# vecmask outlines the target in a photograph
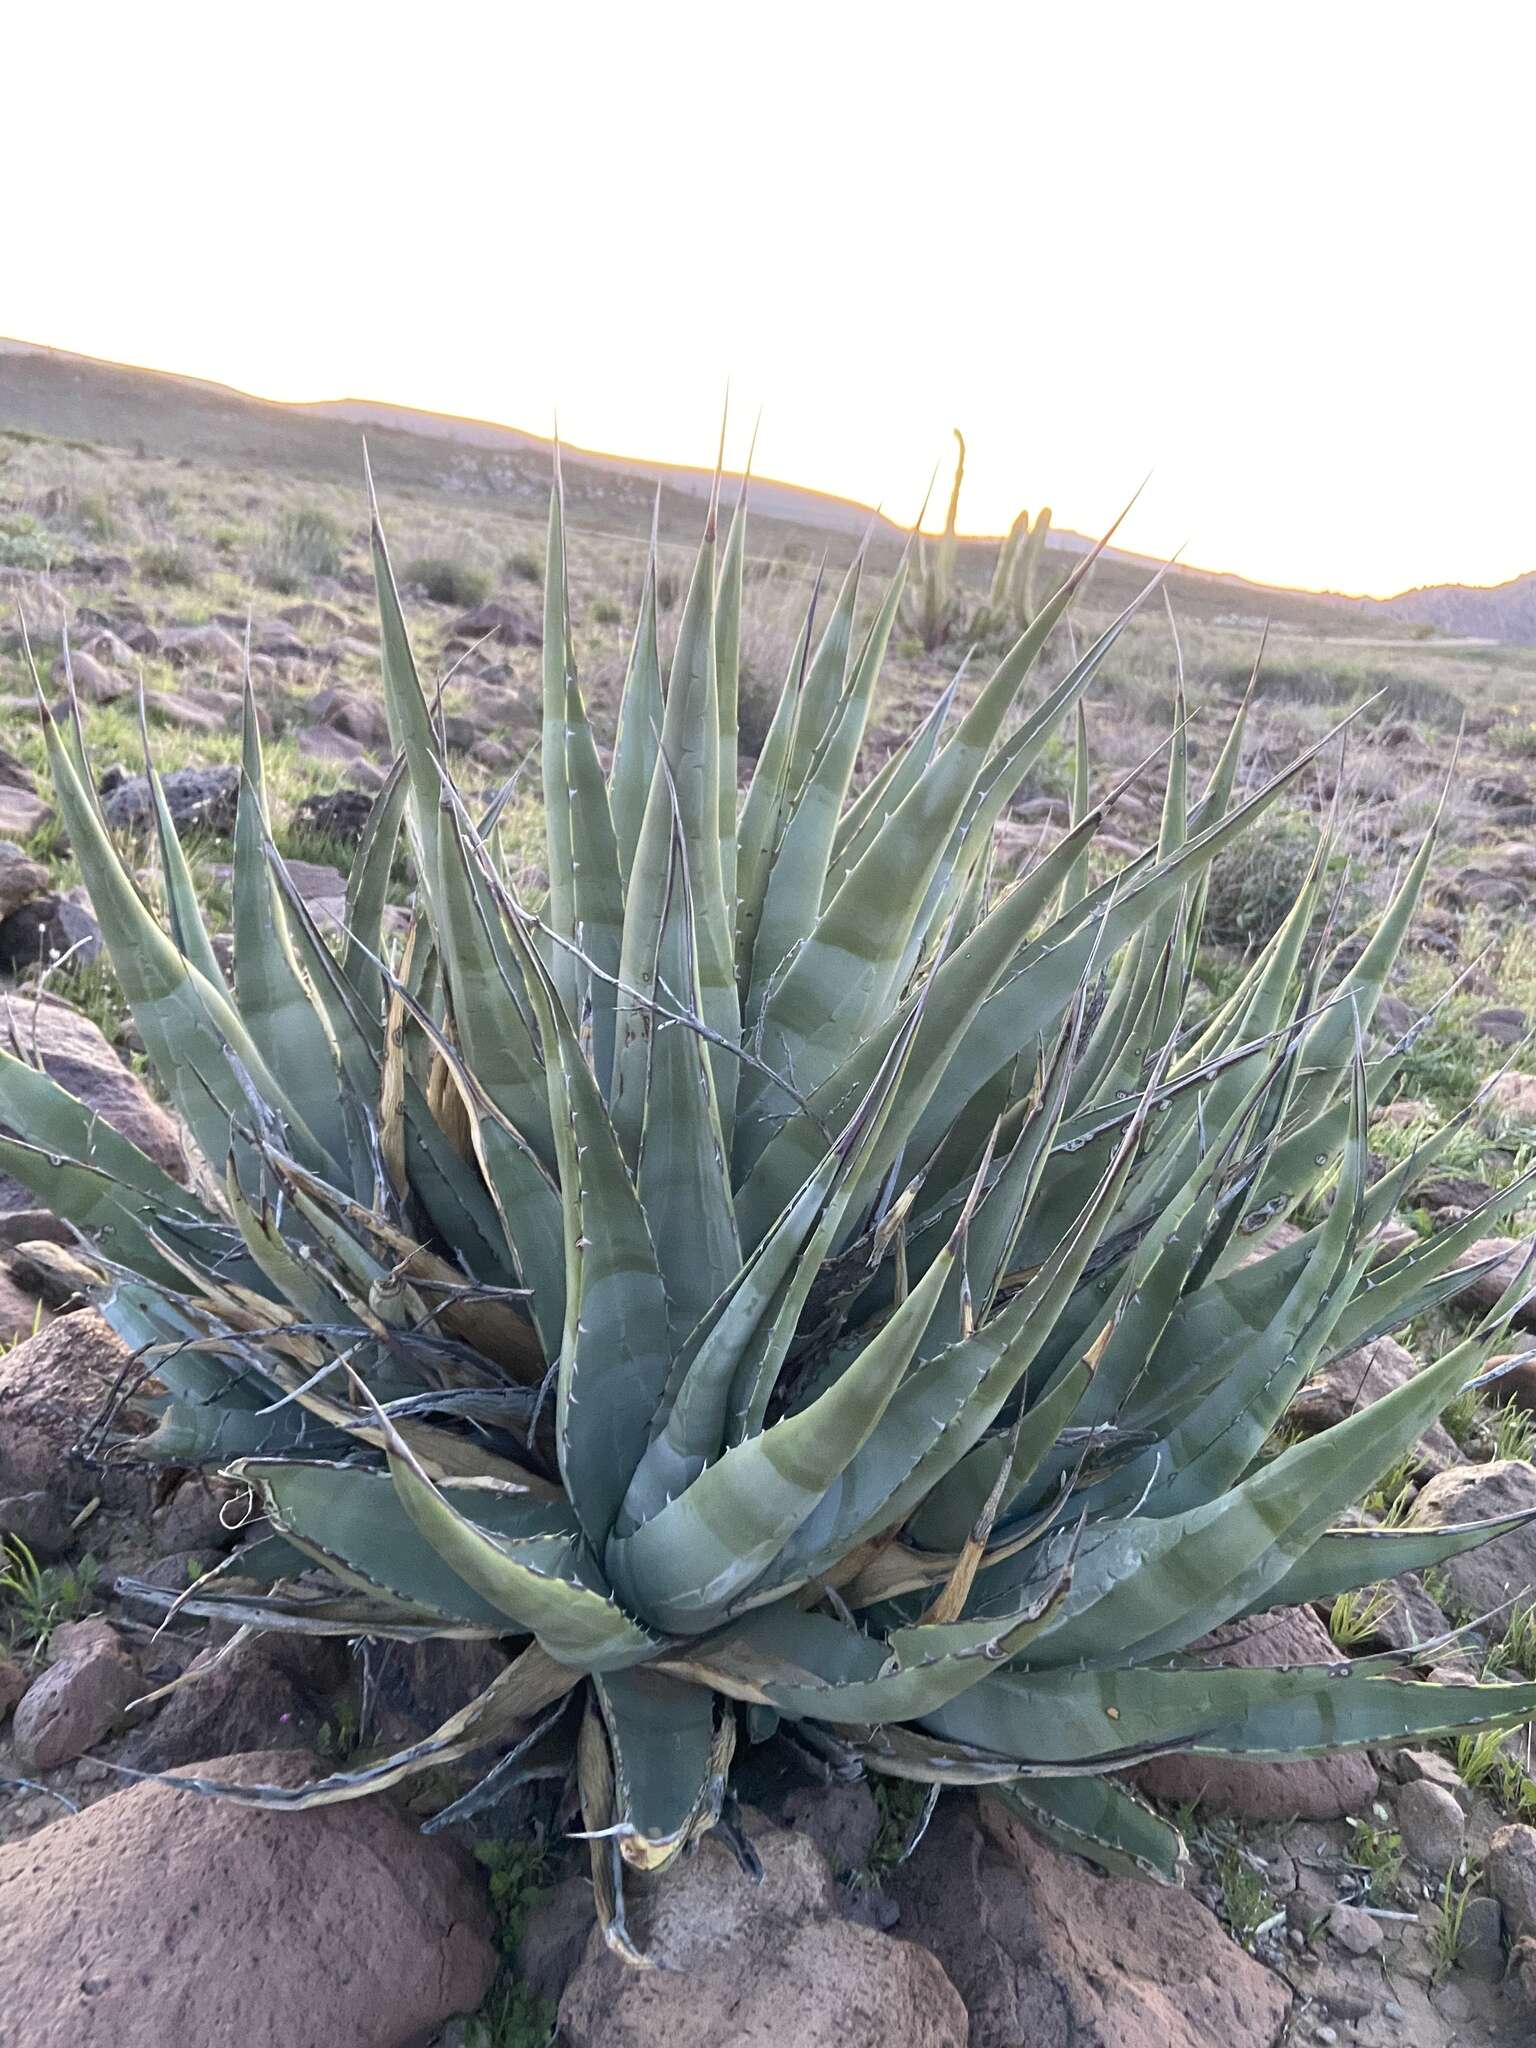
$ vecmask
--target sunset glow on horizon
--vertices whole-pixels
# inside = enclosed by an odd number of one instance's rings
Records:
[[[1061,526],[1100,532],[1150,470],[1123,545],[1276,584],[1386,594],[1425,582],[1495,583],[1536,567],[1528,326],[1530,10],[1487,0],[1457,17],[1417,4],[1057,8],[779,0],[769,14],[668,0],[646,10],[575,0],[554,20],[526,9],[269,6],[254,44],[239,18],[164,0],[148,16],[94,5],[11,21],[11,161],[30,166],[30,196],[12,224],[0,334],[290,400],[357,397],[548,432],[555,409],[571,443],[642,459],[709,464],[728,380],[737,465],[758,414],[761,474],[872,504],[909,523],[938,464],[931,522],[941,515],[958,425],[969,450],[961,529],[992,534],[1046,502]]]

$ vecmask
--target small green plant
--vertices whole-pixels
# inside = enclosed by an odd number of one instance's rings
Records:
[[[533,552],[518,549],[509,556],[506,563],[506,572],[514,579],[538,586],[543,582],[543,565]],[[620,616],[618,608],[614,607],[615,620]]]
[[[620,623],[623,616],[621,608],[614,600],[604,597],[598,597],[589,608],[588,617],[591,622],[598,625],[611,625]]]
[[[1433,1982],[1440,1982],[1455,1965],[1460,1953],[1466,1909],[1481,1874],[1474,1867],[1453,1865],[1444,1878],[1438,1913],[1429,1933]]]
[[[537,1997],[526,1983],[506,1973],[499,1977],[483,2007],[467,2022],[463,2036],[464,2048],[542,2048],[553,2040],[557,2016],[555,2001]]]
[[[1240,1845],[1233,1844],[1224,1851],[1218,1863],[1216,1873],[1221,1895],[1223,1915],[1234,1937],[1245,1946],[1249,1945],[1259,1930],[1275,1911],[1274,1897]]]
[[[1363,1504],[1368,1512],[1376,1517],[1380,1527],[1393,1528],[1405,1521],[1417,1490],[1418,1457],[1416,1448],[1403,1454],[1367,1495]]]
[[[1342,1649],[1351,1650],[1375,1638],[1382,1623],[1393,1608],[1394,1596],[1390,1587],[1380,1585],[1345,1592],[1335,1599],[1329,1614],[1329,1632],[1336,1645]]]
[[[1463,1783],[1472,1789],[1485,1785],[1495,1776],[1499,1759],[1503,1755],[1504,1731],[1497,1729],[1486,1729],[1475,1733],[1463,1734],[1455,1740],[1453,1753],[1458,1773]]]
[[[916,1782],[880,1778],[869,1780],[879,1818],[879,1829],[862,1866],[852,1877],[856,1887],[878,1888],[889,1873],[901,1864],[909,1853],[914,1835],[922,1827],[928,1788]]]
[[[89,1553],[73,1566],[41,1566],[26,1543],[12,1536],[0,1543],[0,1615],[5,1621],[12,1649],[40,1659],[55,1629],[83,1614],[91,1603],[99,1578],[99,1564]]]
[[[1495,1411],[1492,1428],[1493,1453],[1496,1460],[1536,1461],[1536,1418],[1512,1399]]]
[[[480,1840],[473,1854],[487,1874],[490,1898],[503,1962],[489,1996],[465,2029],[465,2048],[539,2048],[553,2038],[556,2013],[553,2002],[536,1996],[517,1974],[518,1958],[529,1912],[551,1895],[551,1873],[547,1845],[541,1840]]]
[[[302,590],[317,577],[336,577],[343,566],[343,537],[337,520],[321,507],[303,506],[286,511],[266,533],[254,559],[253,572],[259,584],[278,593],[289,594]]]
[[[406,583],[418,586],[431,602],[442,605],[471,608],[485,601],[491,589],[490,578],[486,572],[457,558],[445,556],[423,556],[410,561],[403,570]]]
[[[1380,1906],[1392,1903],[1404,1859],[1402,1836],[1396,1831],[1379,1827],[1368,1821],[1356,1820],[1353,1825],[1350,1846],[1350,1860],[1366,1874],[1368,1896],[1372,1904]]]
[[[31,532],[0,533],[0,567],[42,571],[50,566],[52,552],[45,537]]]
[[[1442,1412],[1441,1421],[1448,1432],[1463,1450],[1482,1445],[1487,1436],[1487,1418],[1485,1409],[1477,1390],[1467,1387],[1453,1397]]]

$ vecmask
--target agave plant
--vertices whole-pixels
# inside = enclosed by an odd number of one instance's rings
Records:
[[[1431,858],[1430,834],[1352,965],[1330,971],[1323,847],[1289,919],[1221,1006],[1197,1016],[1190,998],[1206,873],[1310,759],[1245,792],[1240,716],[1196,797],[1181,718],[1169,742],[1159,843],[1110,873],[1089,861],[1119,791],[1091,804],[1081,701],[1126,619],[1020,703],[1092,560],[1052,597],[962,709],[953,687],[869,780],[855,772],[906,567],[867,605],[858,558],[823,623],[807,615],[749,791],[738,798],[735,702],[745,523],[739,503],[719,560],[713,502],[664,684],[651,561],[606,776],[574,669],[558,470],[545,587],[542,762],[548,897],[520,897],[499,843],[499,802],[475,816],[450,774],[374,513],[384,692],[397,757],[351,874],[343,941],[318,933],[272,842],[250,684],[236,838],[232,977],[212,944],[154,773],[165,923],[154,914],[102,825],[77,715],[43,716],[60,809],[143,1042],[199,1156],[183,1187],[29,1065],[0,1059],[0,1165],[78,1227],[102,1280],[102,1312],[139,1355],[155,1454],[234,1473],[260,1508],[245,1544],[183,1599],[194,1613],[356,1639],[492,1638],[510,1648],[503,1674],[428,1739],[297,1788],[220,1787],[230,1798],[289,1807],[349,1798],[466,1757],[491,1765],[433,1824],[464,1818],[533,1769],[573,1771],[608,1939],[625,1953],[621,1869],[658,1867],[731,1815],[733,1766],[775,1737],[828,1773],[868,1770],[940,1786],[995,1784],[1036,1827],[1110,1865],[1175,1877],[1180,1838],[1117,1774],[1164,1751],[1280,1759],[1523,1720],[1536,1685],[1419,1682],[1392,1656],[1277,1670],[1213,1667],[1183,1653],[1216,1625],[1430,1566],[1522,1518],[1435,1530],[1350,1525],[1347,1512],[1481,1369],[1519,1304],[1519,1290],[1409,1383],[1311,1440],[1275,1449],[1276,1424],[1313,1368],[1445,1300],[1468,1280],[1454,1261],[1533,1176],[1443,1235],[1380,1262],[1379,1227],[1445,1134],[1372,1183],[1366,1127],[1399,1062],[1372,1020]],[[1059,721],[1078,721],[1078,794],[1070,829],[1004,887],[993,878],[994,826]],[[409,931],[385,943],[386,888],[402,830],[417,879]],[[1307,1203],[1308,1229],[1266,1250],[1264,1227]]]

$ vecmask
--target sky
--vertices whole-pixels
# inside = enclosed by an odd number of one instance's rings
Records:
[[[558,7],[269,0],[261,9],[77,0],[68,7],[13,9],[6,25],[8,162],[30,167],[0,283],[0,334],[206,378],[283,400],[362,396],[549,430],[579,445],[681,462],[711,461],[727,383],[737,461],[759,413],[758,469],[915,518],[937,464],[941,508],[956,424],[970,445],[961,530],[993,533],[1047,501],[1060,525],[1100,531],[1151,473],[1122,535],[1126,545],[1275,583],[1384,594],[1425,581],[1496,582],[1534,567],[1530,116],[1536,13],[1528,4],[1241,0],[1036,5],[1033,0],[566,1]]]

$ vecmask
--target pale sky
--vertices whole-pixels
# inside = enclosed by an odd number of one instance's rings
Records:
[[[1383,593],[1424,581],[1494,582],[1536,566],[1531,388],[1534,13],[1527,1],[1289,0],[992,4],[994,0],[567,0],[555,6],[270,1],[261,7],[77,1],[7,10],[5,139],[10,199],[0,334],[211,378],[274,398],[361,396],[509,422],[628,454],[707,463],[728,378],[738,460],[759,407],[761,471],[872,502],[909,521],[957,423],[971,446],[961,527],[992,532],[1047,499],[1061,524],[1098,529],[1151,470],[1125,543],[1269,581]]]

